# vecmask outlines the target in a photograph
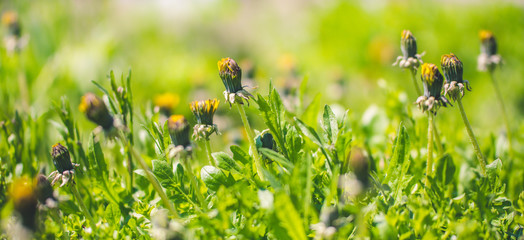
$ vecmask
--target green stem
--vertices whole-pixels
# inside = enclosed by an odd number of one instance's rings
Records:
[[[66,240],[70,238],[69,237],[66,231],[66,229],[64,221],[63,221],[58,208],[54,208],[51,210],[51,214],[50,214],[54,221],[60,226],[60,230],[62,231],[62,239]]]
[[[247,118],[247,116],[244,109],[242,104],[236,103],[236,105],[241,116],[242,121],[244,125],[249,143],[252,150],[253,156],[255,163],[257,173],[262,181],[265,181],[264,175],[262,173],[262,167],[259,155],[256,146],[254,139],[254,133],[251,128]]]
[[[138,162],[140,166],[144,171],[149,181],[153,186],[155,190],[161,198],[164,203],[164,204],[172,214],[178,217],[178,213],[177,213],[175,208],[171,202],[169,200],[166,194],[159,183],[151,172],[150,168],[148,166],[145,161],[140,155],[133,147],[134,146],[130,145],[126,138],[124,138],[122,134],[119,134],[119,136],[134,157]]]
[[[432,123],[433,132],[435,144],[437,147],[437,152],[438,156],[442,156],[444,153],[443,145],[442,145],[439,134],[436,127],[435,121],[430,122]]]
[[[508,145],[508,151],[510,155],[513,153],[512,148],[512,134],[508,116],[501,92],[495,79],[493,70],[489,70],[491,80],[495,90],[495,93],[502,111],[505,124],[507,133]]]
[[[183,163],[189,178],[191,184],[200,203],[200,206],[206,210],[207,210],[207,203],[204,198],[200,191],[200,189],[197,183],[198,179],[194,176],[192,167],[191,166],[189,163],[189,157],[185,156],[182,160]]]
[[[71,183],[71,190],[81,209],[85,215],[85,216],[88,220],[90,225],[94,228],[95,226],[95,222],[92,217],[92,216],[87,208],[84,203],[80,194],[79,193],[75,183]]]
[[[413,82],[414,85],[417,92],[418,96],[423,96],[423,93],[420,88],[418,82],[416,78],[416,69],[414,68],[411,69],[411,74]]]
[[[471,142],[473,146],[478,159],[481,167],[482,174],[486,177],[486,161],[481,151],[476,138],[473,133],[471,126],[464,110],[463,104],[462,103],[461,98],[458,98],[457,102],[461,113],[461,115]]]
[[[427,160],[426,179],[426,187],[430,187],[429,177],[430,177],[432,171],[433,161],[433,129],[432,125],[433,119],[433,113],[430,112],[432,111],[427,111],[428,119],[428,136],[427,155]]]
[[[442,156],[444,152],[443,146],[441,142],[439,134],[437,130],[436,125],[433,120],[432,124],[434,135],[434,140],[437,147],[437,152],[439,156]],[[414,68],[411,69],[411,74],[413,82],[413,84],[415,87],[418,96],[423,96],[423,93],[419,86],[418,82],[416,78],[416,69]]]
[[[207,138],[205,141],[204,139],[206,152],[207,154],[208,160],[211,165],[216,167],[216,164],[212,156],[211,145],[210,147],[210,142]]]

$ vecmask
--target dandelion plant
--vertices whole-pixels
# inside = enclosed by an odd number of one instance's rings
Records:
[[[211,155],[210,136],[214,133],[218,133],[218,129],[216,125],[213,121],[213,118],[219,104],[219,100],[215,99],[207,99],[209,100],[197,101],[192,102],[190,106],[193,113],[197,121],[197,123],[194,127],[193,137],[197,140],[201,140],[204,141],[209,163],[214,166],[216,165]]]
[[[463,65],[461,61],[452,53],[446,54],[441,57],[441,65],[446,81],[446,83],[444,87],[444,91],[446,95],[450,96],[453,100],[457,102],[464,123],[469,137],[472,144],[478,160],[481,167],[482,174],[486,176],[486,161],[481,151],[476,138],[474,134],[471,126],[467,117],[462,103],[462,99],[465,94],[465,90],[471,91],[469,81],[463,79]]]

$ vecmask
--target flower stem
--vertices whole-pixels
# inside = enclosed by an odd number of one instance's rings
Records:
[[[87,208],[84,203],[80,194],[79,193],[75,183],[72,183],[71,186],[71,190],[80,207],[80,208],[83,212],[88,220],[91,227],[95,227],[95,222],[92,217],[92,216]]]
[[[420,88],[418,84],[418,82],[416,78],[416,69],[414,68],[411,69],[411,74],[413,82],[414,85],[417,92],[418,96],[422,96],[423,94],[423,93]]]
[[[439,156],[442,156],[444,152],[443,146],[441,142],[439,134],[434,121],[432,121],[432,126],[434,134],[434,140],[437,147],[437,152]],[[411,74],[413,82],[413,84],[415,87],[418,96],[423,96],[423,93],[420,88],[418,82],[416,78],[416,69],[414,68],[411,69]]]
[[[248,140],[253,153],[253,156],[255,163],[257,173],[262,181],[265,181],[264,175],[262,173],[262,166],[261,164],[259,155],[254,140],[254,134],[251,128],[246,115],[246,114],[242,104],[236,103],[236,105],[241,116],[242,121],[244,125],[247,135]]]
[[[481,167],[482,174],[486,177],[486,161],[484,158],[477,141],[476,138],[473,133],[471,126],[464,110],[463,104],[462,103],[461,98],[457,98],[458,105],[460,110],[461,114],[463,120],[468,134],[470,138],[470,140],[473,146],[478,159]]]
[[[138,162],[140,166],[144,171],[149,181],[164,203],[164,204],[173,215],[178,216],[178,213],[177,213],[175,208],[171,202],[169,200],[166,194],[159,183],[151,172],[150,168],[148,166],[145,161],[140,155],[134,148],[132,145],[130,145],[126,138],[119,132],[119,137],[121,140],[126,146],[134,157]]]
[[[182,160],[184,167],[185,168],[188,175],[188,177],[198,199],[202,208],[204,208],[204,210],[207,210],[207,203],[204,198],[200,191],[199,185],[198,183],[198,179],[194,176],[192,167],[189,163],[190,158],[186,155]],[[210,141],[205,141],[208,142]]]
[[[427,160],[426,179],[426,186],[428,187],[430,186],[429,177],[432,171],[433,161],[433,126],[432,128],[433,122],[433,113],[430,112],[432,111],[427,111],[428,117],[428,136],[427,155]]]
[[[510,155],[513,153],[512,148],[512,134],[510,125],[507,113],[503,99],[503,98],[495,78],[493,70],[489,70],[491,80],[495,90],[495,93],[499,102],[502,111],[505,124],[507,133],[508,145],[508,151]]]
[[[213,166],[216,166],[216,164],[212,156],[211,146],[210,145],[210,141],[206,139],[205,141],[204,139],[205,147],[209,163]]]

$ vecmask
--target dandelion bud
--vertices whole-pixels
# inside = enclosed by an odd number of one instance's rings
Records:
[[[450,83],[454,81],[458,83],[462,83],[463,81],[463,65],[461,61],[452,53],[448,54],[442,55],[441,60],[441,64],[442,70],[446,80],[446,82]]]
[[[369,185],[369,164],[368,159],[360,148],[354,148],[352,151],[350,159],[350,165],[357,179],[361,183],[364,188],[367,188]]]
[[[81,98],[81,102],[79,106],[80,111],[84,113],[89,120],[103,127],[104,130],[108,130],[112,128],[114,119],[110,114],[105,104],[101,98],[92,93],[87,93]]]
[[[22,225],[29,229],[34,231],[36,228],[36,224],[37,202],[37,198],[35,192],[33,188],[32,181],[26,178],[21,178],[14,181],[11,187],[10,192],[10,196],[13,201],[14,205],[14,209],[19,213],[22,221]]]
[[[179,96],[171,93],[165,93],[155,96],[154,100],[155,110],[156,110],[163,114],[167,116],[171,115],[171,110],[172,112],[173,108],[177,106],[179,102]]]
[[[412,33],[408,30],[403,30],[402,34],[401,35],[401,50],[404,58],[408,60],[409,57],[416,58],[417,50],[417,45],[416,40]]]
[[[8,36],[9,35],[19,38],[21,37],[21,28],[17,13],[13,11],[6,11],[2,16],[2,24],[7,27],[8,32]]]
[[[213,121],[214,114],[218,107],[219,103],[218,99],[207,99],[209,100],[195,101],[190,104],[191,110],[196,118],[198,124],[194,126],[194,137],[198,139],[198,140],[203,138],[208,140],[210,135],[218,130],[216,126]]]
[[[427,98],[432,97],[439,98],[440,96],[441,91],[443,82],[444,81],[443,77],[438,69],[436,65],[429,63],[425,63],[422,65],[421,72],[421,78],[423,82],[424,86],[424,94]]]
[[[48,199],[55,200],[55,198],[53,194],[53,188],[51,184],[45,175],[41,174],[40,174],[36,177],[35,182],[35,191],[39,202],[43,205],[45,205]]]
[[[445,97],[441,95],[441,92],[444,80],[441,74],[436,65],[429,63],[424,63],[421,68],[421,78],[423,82],[424,90],[424,96],[419,97],[416,102],[422,110],[423,112],[427,110],[431,111],[432,113],[436,114],[438,107],[442,106],[446,107],[449,102]]]
[[[190,141],[189,137],[190,131],[190,126],[185,117],[181,115],[172,115],[168,120],[168,127],[170,136],[174,145],[177,146],[183,146],[184,148],[190,146]]]
[[[257,148],[265,148],[273,150],[276,150],[276,144],[272,135],[269,130],[270,129],[266,129],[258,135],[255,139],[256,144]]]
[[[231,104],[237,102],[242,105],[244,100],[249,100],[249,98],[253,96],[243,88],[241,80],[242,76],[242,70],[235,61],[231,58],[222,58],[218,63],[219,75],[222,80],[226,90],[224,94],[226,101]]]
[[[481,42],[481,52],[489,56],[496,55],[497,53],[497,44],[494,36],[492,32],[487,30],[484,30],[480,31],[479,35]]]
[[[52,146],[52,151],[51,156],[52,154],[53,162],[54,164],[59,173],[64,173],[62,172],[71,170],[75,169],[71,161],[70,155],[68,149],[59,143],[56,144]]]

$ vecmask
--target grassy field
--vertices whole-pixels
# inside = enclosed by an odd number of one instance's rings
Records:
[[[515,1],[297,1],[111,1],[20,1],[0,2],[2,16],[0,66],[0,239],[77,239],[491,239],[524,239],[524,67],[524,5]],[[445,95],[451,104],[438,108],[429,101],[419,101],[423,84],[436,88],[426,98],[442,96],[449,86],[438,82],[455,81],[445,65],[459,66],[472,89],[453,97],[453,90]],[[405,68],[392,65],[407,44],[406,28],[413,34],[422,61]],[[496,39],[496,51],[487,54],[495,59],[489,71],[478,71],[480,51],[494,50],[492,39]],[[460,60],[445,61],[442,55],[452,53]],[[436,64],[437,71],[421,62]]]

